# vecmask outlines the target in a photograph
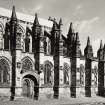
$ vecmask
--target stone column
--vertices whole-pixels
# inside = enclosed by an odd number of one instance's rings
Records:
[[[99,96],[103,96],[104,94],[104,64],[103,59],[104,61],[104,55],[102,42],[101,40],[99,51],[98,49],[97,56],[99,61],[98,64],[98,94]]]
[[[71,93],[71,97],[76,98],[76,63],[77,65],[76,56],[76,39],[75,34],[74,32],[73,39],[71,46],[71,57],[70,62],[71,60],[71,88],[70,86]]]
[[[92,65],[91,60],[93,56],[93,52],[92,47],[90,44],[90,38],[88,37],[87,43],[86,47],[84,51],[85,59],[85,96],[87,97],[91,97],[91,71]]]
[[[76,57],[72,57],[71,60],[71,88],[70,86],[71,93],[71,97],[74,97],[75,99],[76,95]]]
[[[10,48],[12,59],[12,75],[11,88],[11,93],[10,100],[13,101],[14,99],[15,93],[16,79],[16,42],[17,28],[17,19],[15,11],[15,7],[13,6],[11,19],[10,22]]]
[[[54,36],[54,53],[53,57],[54,61],[54,88],[53,86],[54,94],[54,98],[58,99],[59,97],[59,65],[60,67],[59,62],[60,62],[59,59],[59,43],[60,35],[59,30],[57,25],[58,25],[56,21],[54,19],[53,26],[52,30],[54,30],[52,32]]]
[[[33,46],[32,51],[34,52],[35,66],[35,70],[36,70],[39,76],[40,72],[40,39],[41,31],[41,27],[39,23],[37,14],[35,14],[35,17],[34,22],[32,28],[32,48]],[[36,85],[35,83],[34,92],[34,99],[37,100],[38,100],[39,94],[39,83],[37,83]],[[38,80],[37,82],[39,82]]]
[[[59,57],[60,56],[56,55],[54,57],[54,89],[53,87],[54,91],[54,98],[59,98]]]
[[[91,97],[91,60],[87,58],[85,60],[85,96],[87,97]]]
[[[59,61],[60,63],[59,58],[59,38],[56,38],[55,41],[54,55],[53,60],[54,58],[54,89],[53,87],[54,91],[54,98],[59,98]]]
[[[104,94],[104,62],[100,61],[99,60],[98,67],[98,94],[99,96],[103,96]]]

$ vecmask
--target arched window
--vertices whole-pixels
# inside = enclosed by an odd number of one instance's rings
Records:
[[[64,84],[69,84],[69,72],[70,68],[68,64],[66,63],[64,63],[63,71],[64,73]]]
[[[45,61],[44,70],[44,83],[47,84],[52,84],[52,70],[51,72],[53,65],[52,67],[52,63],[48,61],[46,63]]]
[[[30,34],[28,26],[26,29],[26,33],[25,42],[25,52],[29,52],[30,50]]]
[[[97,76],[98,78],[97,74],[98,76],[98,70],[97,66],[94,66],[94,86],[97,86],[97,80],[98,82]]]
[[[29,52],[30,46],[30,40],[29,36],[26,36],[25,41],[25,52]]]
[[[80,67],[80,85],[83,86],[84,84],[84,77],[85,69],[84,65],[81,64]]]
[[[47,36],[46,39],[44,42],[44,50],[45,54],[49,55],[50,53],[51,55],[51,42],[49,38]]]
[[[17,25],[17,29],[16,42],[16,47],[17,49],[21,49],[22,47],[22,37],[24,36],[25,32],[24,28],[19,24]]]
[[[32,60],[28,57],[24,57],[26,58],[22,59],[22,69],[21,73],[22,73],[33,70],[33,64]]]
[[[10,78],[10,73],[9,75],[10,68],[8,62],[9,61],[4,60],[6,59],[0,58],[0,85],[4,85],[4,86],[9,84]]]

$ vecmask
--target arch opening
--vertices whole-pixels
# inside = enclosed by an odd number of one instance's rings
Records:
[[[47,61],[44,63],[44,84],[47,85],[52,85],[53,79],[53,77],[52,74],[53,76],[52,71],[53,66],[51,62]]]
[[[33,98],[35,94],[35,92],[38,90],[36,89],[38,85],[38,83],[36,77],[34,77],[33,75],[27,75],[23,77],[23,80],[22,80],[22,94],[24,97],[30,97],[30,98]],[[36,90],[35,90],[36,89]]]

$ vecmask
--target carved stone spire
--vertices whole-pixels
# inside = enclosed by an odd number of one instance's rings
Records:
[[[87,46],[90,46],[90,40],[89,35],[87,41]]]
[[[69,29],[68,34],[74,33],[73,24],[71,21]]]
[[[13,6],[12,11],[11,20],[17,20],[17,18],[15,10],[15,6]]]
[[[103,49],[102,39],[100,42],[100,49]]]
[[[97,52],[97,56],[99,60],[103,60],[104,53],[103,52],[103,48],[102,39],[100,42],[100,47]]]
[[[58,26],[57,25],[56,20],[54,20],[52,29],[53,31],[57,31],[58,30]]]
[[[62,23],[62,19],[60,17],[59,24],[59,26],[60,30],[63,24]]]
[[[17,18],[15,10],[15,6],[13,6],[12,11],[12,13],[10,23],[10,48],[11,50],[16,49],[16,41],[17,27]]]
[[[32,52],[35,52],[36,46],[38,44],[35,44],[39,41],[37,40],[40,36],[41,28],[41,25],[39,23],[38,17],[36,13],[35,16],[34,22],[32,28]]]
[[[91,45],[90,44],[90,38],[88,36],[87,42],[86,49],[85,47],[84,53],[86,58],[88,58],[91,57],[89,58],[93,57],[93,50]]]
[[[81,54],[80,43],[78,32],[76,32],[76,57],[80,57]]]
[[[40,26],[37,13],[35,13],[35,17],[34,21],[33,26]]]

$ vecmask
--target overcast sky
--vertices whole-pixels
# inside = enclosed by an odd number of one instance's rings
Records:
[[[82,51],[86,45],[87,37],[88,36],[90,36],[91,42],[92,46],[93,44],[94,54],[99,47],[99,44],[101,39],[102,39],[104,44],[105,40],[105,0],[0,0],[0,6],[9,9],[11,9],[14,4],[16,7],[16,11],[21,12],[27,14],[33,15],[37,12],[39,16],[39,17],[43,18],[48,19],[49,16],[54,17],[57,19],[57,22],[61,16],[62,20],[63,20],[63,32],[65,35],[67,34],[70,22],[73,22],[74,24],[75,30],[79,32],[80,39],[81,41],[81,45]]]

